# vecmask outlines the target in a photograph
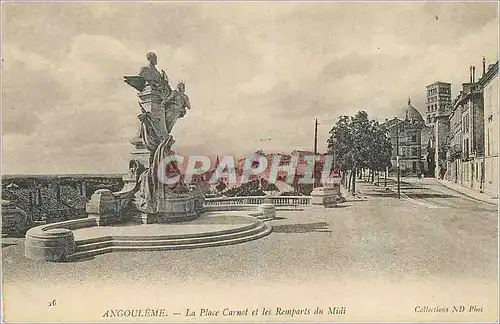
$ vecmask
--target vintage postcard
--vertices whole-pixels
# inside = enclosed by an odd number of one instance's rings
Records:
[[[1,222],[2,320],[6,322],[297,322],[498,322],[499,56],[499,4],[493,2],[46,2],[1,1],[2,95]]]

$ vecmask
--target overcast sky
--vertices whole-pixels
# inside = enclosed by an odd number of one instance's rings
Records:
[[[460,84],[468,80],[469,66],[475,65],[480,76],[482,56],[490,63],[497,61],[498,37],[497,3],[242,3],[55,3],[3,4],[2,29],[3,81],[2,96],[3,173],[125,173],[131,145],[127,141],[136,133],[138,109],[136,91],[122,82],[123,76],[136,74],[146,64],[145,53],[155,51],[158,55],[159,67],[167,72],[173,85],[183,79],[193,109],[174,126],[175,150],[181,154],[245,154],[259,149],[288,152],[294,149],[313,149],[314,118],[319,118],[319,150],[324,151],[329,129],[336,118],[363,110],[381,120],[399,115],[410,96],[414,106],[424,113],[425,86],[438,80],[452,82],[453,97],[458,93]]]

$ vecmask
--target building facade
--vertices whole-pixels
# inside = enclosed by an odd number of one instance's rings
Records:
[[[498,170],[498,147],[499,143],[498,132],[499,110],[499,94],[498,65],[498,61],[494,64],[490,65],[487,72],[485,70],[485,63],[483,59],[483,68],[484,74],[478,83],[483,89],[484,123],[484,182],[483,191],[494,197],[498,197],[498,179],[499,175]]]
[[[422,147],[426,140],[422,141],[422,132],[425,128],[425,122],[422,116],[415,107],[411,106],[411,101],[409,98],[407,106],[400,110],[400,116],[394,118],[390,120],[386,120],[384,124],[388,130],[393,150],[391,158],[392,167],[390,172],[394,173],[399,162],[401,176],[419,176],[426,173],[426,169],[424,156]],[[424,146],[427,147],[427,142]]]
[[[435,140],[434,133],[434,128],[427,126],[423,126],[421,132],[421,148],[423,173],[425,177],[434,177],[436,165],[434,144]]]
[[[447,155],[449,138],[450,130],[450,120],[449,115],[442,114],[435,117],[434,125],[433,130],[433,137],[432,150],[434,166],[434,176],[439,179],[443,179],[445,175],[447,168]]]
[[[453,109],[449,119],[450,130],[448,142],[447,163],[445,174],[446,179],[470,188],[483,190],[484,178],[484,122],[483,91],[481,85],[475,81],[472,76],[470,83],[463,83],[461,91],[453,103]]]

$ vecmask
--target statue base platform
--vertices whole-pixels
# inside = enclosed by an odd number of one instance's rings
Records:
[[[121,252],[126,251],[140,252],[178,250],[232,245],[259,239],[271,233],[273,227],[244,211],[223,212],[217,211],[204,213],[194,221],[172,224],[135,224],[131,222],[123,223],[117,226],[99,226],[94,218],[88,218],[48,224],[35,227],[28,231],[25,238],[25,255],[28,259],[57,262],[85,260],[94,256],[112,252]]]
[[[187,221],[195,219],[201,214],[196,212],[195,197],[190,194],[185,194],[172,197],[161,198],[158,202],[158,209],[161,212],[153,213],[140,209],[140,213],[135,216],[134,220],[138,221],[144,224],[163,223],[171,223]]]

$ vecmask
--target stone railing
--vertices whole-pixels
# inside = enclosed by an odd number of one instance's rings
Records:
[[[279,196],[275,197],[255,196],[245,196],[243,197],[232,197],[210,198],[205,198],[205,206],[230,205],[259,205],[264,203],[268,203],[272,204],[276,206],[298,206],[309,205],[311,202],[311,196]]]

